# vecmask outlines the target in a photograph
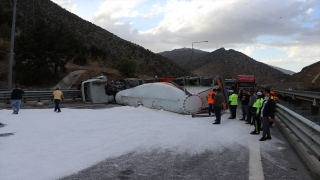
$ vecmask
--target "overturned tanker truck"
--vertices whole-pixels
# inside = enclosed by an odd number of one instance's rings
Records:
[[[185,84],[185,86],[180,86],[172,81],[168,82],[160,82],[144,84],[128,89],[121,91],[117,93],[115,99],[118,104],[133,106],[137,106],[141,105],[145,107],[157,109],[162,109],[173,112],[184,114],[196,114],[208,107],[207,100],[208,93],[214,88],[221,88],[223,94],[225,98],[225,102],[228,102],[228,93],[225,87],[224,79],[220,76],[216,76],[215,78],[211,78],[211,84],[208,86],[204,86],[200,85],[201,78],[189,78],[189,83],[194,85],[192,86]],[[199,83],[194,83],[195,79]]]
[[[221,88],[227,103],[228,101],[228,93],[225,86],[224,80],[221,76],[211,77],[184,77],[172,79],[168,82],[163,81],[163,79],[158,80],[152,78],[144,80],[133,78],[128,78],[122,81],[114,82],[115,81],[108,82],[106,76],[102,76],[93,78],[83,82],[81,86],[82,92],[82,98],[85,103],[102,103],[115,102],[119,104],[133,106],[141,106],[157,109],[162,109],[173,112],[184,114],[196,114],[205,109],[208,108],[207,100],[209,92],[214,88]]]

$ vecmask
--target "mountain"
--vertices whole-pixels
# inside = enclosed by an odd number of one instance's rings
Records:
[[[236,78],[240,74],[255,75],[256,81],[259,85],[273,84],[278,83],[291,76],[286,74],[281,71],[266,64],[257,61],[240,52],[236,51],[232,49],[226,50],[223,48],[218,49],[210,53],[198,50],[194,50],[193,55],[192,62],[187,61],[187,63],[182,60],[186,59],[190,60],[191,53],[191,49],[184,48],[171,51],[164,52],[158,53],[164,56],[179,64],[183,67],[188,67],[191,63],[192,67],[192,73],[199,76],[208,76],[221,75],[227,78]]]
[[[305,67],[299,72],[288,78],[282,83],[277,85],[276,88],[279,89],[286,89],[301,90],[316,91],[320,91],[320,61]]]
[[[194,60],[209,54],[209,52],[203,51],[196,49],[184,48],[180,48],[182,49],[175,49],[171,51],[166,51],[158,53],[158,54],[167,58],[173,61],[183,68],[186,69],[190,70],[190,66],[191,60],[193,63],[193,59]],[[192,59],[191,57],[192,55]]]
[[[37,23],[40,19],[48,23],[52,28],[56,28],[62,25],[72,32],[75,37],[79,41],[89,49],[93,47],[105,53],[105,58],[102,60],[114,66],[114,68],[118,68],[116,64],[124,59],[134,60],[137,64],[137,69],[138,75],[151,77],[158,76],[182,76],[186,74],[186,71],[175,63],[168,59],[160,55],[156,54],[145,48],[139,45],[121,38],[100,27],[93,24],[69,12],[53,2],[49,0],[35,0],[33,1],[29,1],[29,6],[21,6],[28,1],[17,1],[17,20],[16,27],[22,27],[17,32],[24,31],[23,27],[27,27],[21,25],[21,21],[18,20],[24,18],[30,22],[30,19],[34,19],[33,23]],[[0,12],[8,14],[12,14],[13,0],[0,0]],[[31,15],[32,13],[25,17],[24,10],[32,7],[34,7],[34,16]],[[3,58],[8,56],[4,54]],[[11,23],[6,23],[11,26]],[[0,59],[0,61],[4,59]]]

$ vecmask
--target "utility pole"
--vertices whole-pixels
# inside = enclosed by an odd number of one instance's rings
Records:
[[[10,50],[9,68],[8,83],[8,90],[12,89],[12,74],[13,58],[14,45],[15,29],[16,12],[16,10],[17,0],[14,0],[13,10],[12,25],[11,35]]]
[[[33,26],[34,26],[34,0],[22,0],[18,5],[17,1],[19,0],[14,0],[13,10],[12,25],[11,35],[10,50],[9,68],[8,81],[8,90],[12,89],[12,71],[14,52],[14,43],[16,24],[16,20],[17,4],[18,6],[18,11],[22,14],[23,14],[22,18],[18,19],[17,22],[17,29],[24,30],[24,31]]]
[[[189,76],[191,77],[192,69],[192,65],[193,51],[193,44],[196,43],[209,42],[207,41],[201,41],[199,42],[192,42],[192,50],[191,59],[189,65],[190,72]]]

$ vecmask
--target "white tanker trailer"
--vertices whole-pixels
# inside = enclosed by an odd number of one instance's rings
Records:
[[[145,84],[129,89],[121,91],[117,93],[115,99],[118,104],[133,106],[137,106],[141,105],[145,107],[157,109],[162,109],[173,112],[184,114],[195,114],[199,112],[208,105],[207,104],[205,96],[212,87],[202,87],[201,94],[194,92],[190,93],[189,91],[174,84],[165,82],[160,82],[156,83]]]

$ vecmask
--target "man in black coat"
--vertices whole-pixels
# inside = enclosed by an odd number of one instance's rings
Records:
[[[13,114],[18,114],[18,113],[20,109],[20,105],[22,98],[22,94],[24,94],[24,91],[19,88],[19,85],[15,85],[14,88],[11,93],[11,100],[10,98],[12,108],[13,110]]]
[[[271,137],[270,131],[269,124],[270,119],[274,119],[275,108],[275,104],[274,100],[270,98],[270,91],[266,90],[265,93],[265,99],[262,106],[261,111],[261,116],[262,126],[263,134],[261,139],[259,140],[262,141],[273,139]]]
[[[248,107],[250,96],[247,92],[247,90],[245,89],[243,89],[241,100],[241,105],[243,116],[241,119],[238,120],[246,120],[247,117],[249,112],[248,111],[249,108]]]
[[[214,105],[213,103],[216,119],[216,121],[212,124],[220,124],[221,122],[221,115],[222,105],[224,102],[224,98],[222,94],[220,92],[222,91],[219,89],[217,89],[217,93],[214,98]]]

